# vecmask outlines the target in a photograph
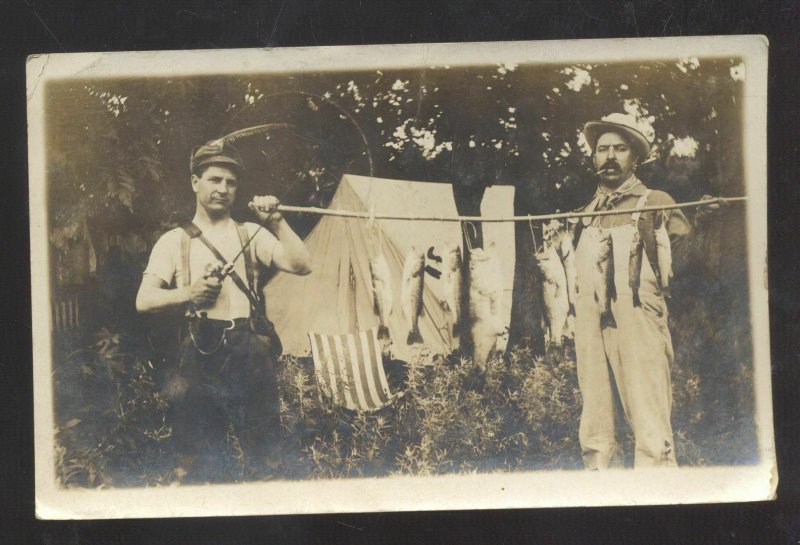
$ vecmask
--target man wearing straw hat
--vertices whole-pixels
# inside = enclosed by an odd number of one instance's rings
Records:
[[[635,467],[676,466],[676,459],[670,418],[672,399],[670,370],[673,354],[665,298],[668,293],[669,263],[659,262],[656,234],[666,229],[671,253],[684,252],[692,226],[680,209],[583,217],[573,225],[576,250],[577,288],[575,339],[579,384],[583,400],[579,434],[586,469],[603,469],[621,466],[621,458],[615,435],[616,395],[635,435]],[[651,145],[632,116],[614,112],[598,121],[586,123],[583,136],[591,147],[599,181],[594,198],[581,211],[625,210],[649,206],[673,205],[675,201],[665,192],[648,189],[636,175],[637,166],[650,154]],[[714,203],[699,210],[694,226],[704,222],[719,205]],[[603,245],[611,258],[605,262],[613,268],[605,275],[601,274]],[[597,290],[598,282],[610,284]],[[605,294],[606,301],[597,300]]]
[[[244,459],[244,468],[253,476],[258,476],[264,467],[278,463],[280,431],[280,406],[276,378],[276,361],[281,351],[280,342],[265,314],[257,289],[259,266],[272,267],[294,274],[309,274],[309,255],[302,241],[277,211],[279,200],[272,196],[256,196],[248,206],[262,224],[234,222],[230,215],[240,180],[245,171],[240,152],[226,140],[216,140],[194,149],[190,159],[191,182],[196,200],[196,211],[192,222],[165,233],[154,246],[136,300],[137,310],[142,313],[154,313],[176,310],[185,312],[186,318],[176,375],[163,392],[173,408],[174,438],[179,462],[178,477],[188,473],[197,480],[214,480],[220,478],[220,451],[230,447],[229,428],[233,429]]]

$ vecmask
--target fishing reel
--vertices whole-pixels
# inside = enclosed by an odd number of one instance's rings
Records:
[[[233,264],[229,263],[225,265],[219,261],[215,261],[207,264],[204,269],[203,279],[216,278],[221,282],[233,270]],[[188,316],[191,318],[207,319],[207,312],[198,310],[193,303],[189,303]]]
[[[203,278],[208,279],[214,277],[221,281],[233,271],[233,263],[224,264],[219,261],[209,263],[205,266]]]

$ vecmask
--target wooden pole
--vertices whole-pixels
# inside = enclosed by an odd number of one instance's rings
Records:
[[[284,213],[304,213],[327,216],[368,219],[370,218],[387,220],[428,221],[457,222],[465,221],[480,222],[492,222],[543,221],[555,219],[562,219],[627,214],[637,212],[656,211],[695,207],[720,203],[740,202],[748,200],[748,197],[720,197],[704,200],[656,206],[647,206],[636,208],[586,212],[570,212],[539,215],[533,215],[501,217],[465,216],[419,216],[384,214],[376,214],[372,216],[367,212],[361,212],[310,207],[279,205],[277,211]]]

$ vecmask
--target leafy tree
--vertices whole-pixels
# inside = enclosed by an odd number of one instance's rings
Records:
[[[737,59],[691,59],[658,62],[555,65],[430,66],[417,69],[215,77],[85,80],[68,80],[50,84],[48,119],[51,222],[55,234],[87,218],[93,233],[137,233],[150,243],[160,232],[191,214],[193,204],[188,182],[187,163],[192,146],[245,127],[270,123],[283,126],[240,142],[250,169],[243,193],[272,192],[292,204],[326,205],[344,171],[378,176],[452,183],[461,214],[476,214],[484,188],[497,183],[516,186],[515,214],[562,212],[587,202],[594,190],[588,151],[579,131],[585,122],[617,110],[636,115],[661,147],[661,158],[639,171],[650,186],[669,191],[678,200],[696,198],[705,193],[737,195],[743,192],[740,125],[741,85],[745,68]],[[516,224],[516,263],[511,344],[532,344],[536,353],[543,349],[538,271],[533,265],[532,225]],[[300,232],[309,233],[317,218],[296,218]],[[727,246],[721,254],[736,257],[742,250]]]

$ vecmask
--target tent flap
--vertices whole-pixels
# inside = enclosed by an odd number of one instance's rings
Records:
[[[300,356],[310,355],[309,332],[331,335],[354,333],[378,326],[373,304],[369,260],[376,248],[383,252],[390,270],[393,294],[393,307],[388,326],[392,341],[389,349],[397,359],[411,359],[420,348],[406,345],[409,323],[401,309],[401,289],[403,261],[412,247],[443,257],[447,246],[461,245],[460,223],[446,222],[391,220],[375,220],[375,227],[369,230],[366,220],[324,216],[304,241],[311,255],[311,274],[302,277],[279,272],[264,288],[268,312],[283,343],[285,353]],[[451,184],[381,179],[351,175],[344,175],[330,205],[331,209],[367,212],[373,203],[376,213],[453,216],[457,215]],[[448,354],[458,345],[458,339],[452,337],[451,319],[443,304],[442,281],[431,274],[426,274],[422,313],[419,324],[425,348],[432,353]],[[495,242],[502,266],[505,293],[504,308],[507,324],[510,316],[514,263],[514,228],[511,222],[486,224],[483,231],[486,243]],[[487,189],[482,205],[482,215],[513,215],[513,186],[495,186]],[[441,263],[429,259],[431,269],[441,271]]]

